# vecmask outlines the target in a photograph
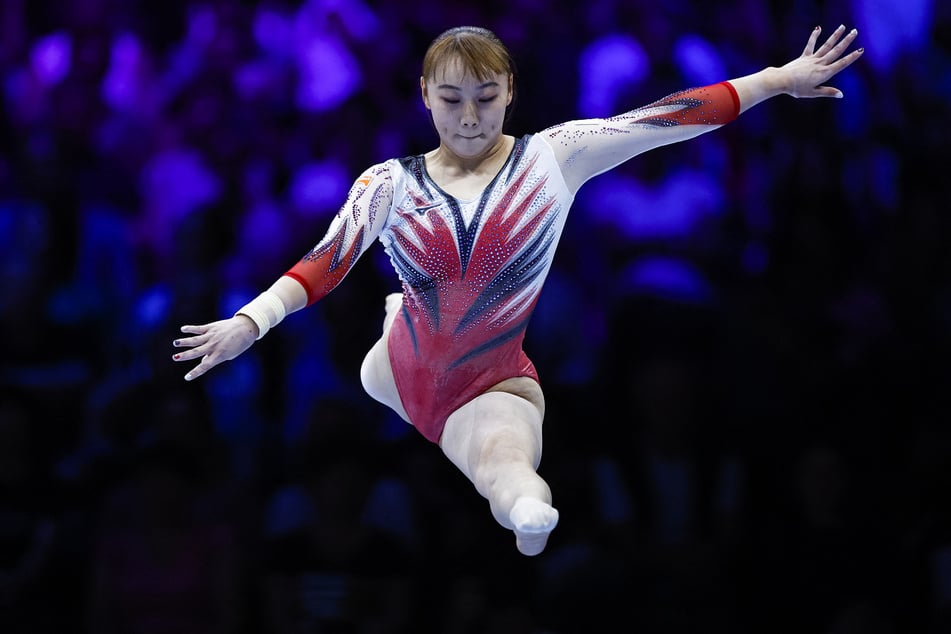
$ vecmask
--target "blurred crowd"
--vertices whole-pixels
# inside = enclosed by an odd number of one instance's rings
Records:
[[[475,3],[338,0],[4,0],[0,9],[0,306],[0,631],[7,633],[180,634],[311,633],[566,634],[623,629],[648,633],[935,634],[951,631],[951,435],[947,356],[951,339],[951,259],[945,155],[951,138],[951,5],[928,0],[761,3],[497,0]],[[525,558],[440,451],[361,392],[358,366],[382,325],[384,295],[400,288],[378,244],[326,300],[289,318],[245,355],[191,384],[171,357],[179,326],[230,316],[318,242],[355,176],[376,161],[430,150],[437,141],[417,92],[421,56],[430,40],[450,25],[477,24],[493,29],[511,48],[519,71],[509,132],[520,136],[568,119],[623,112],[683,88],[743,75],[796,57],[816,23],[829,33],[840,23],[858,27],[865,57],[835,80],[845,100],[771,99],[715,133],[651,152],[591,181],[580,192],[525,343],[548,395],[543,476],[550,482],[562,520],[541,557]]]

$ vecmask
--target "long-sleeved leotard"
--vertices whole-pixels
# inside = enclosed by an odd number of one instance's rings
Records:
[[[534,367],[522,348],[525,331],[550,267],[575,192],[582,182],[645,150],[689,138],[735,119],[740,107],[733,87],[726,82],[675,94],[647,106],[615,117],[571,122],[517,139],[505,165],[477,199],[462,201],[443,191],[428,175],[422,155],[386,161],[370,168],[356,181],[325,237],[285,274],[298,280],[307,291],[309,305],[333,290],[373,240],[380,239],[403,285],[403,306],[389,333],[388,352],[399,396],[412,424],[428,439],[437,443],[449,414],[504,379],[523,376],[538,378]]]

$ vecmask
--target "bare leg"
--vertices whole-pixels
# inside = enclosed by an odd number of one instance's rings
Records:
[[[473,483],[477,491],[489,501],[491,512],[499,524],[515,533],[517,549],[525,555],[537,555],[545,548],[549,535],[558,522],[558,512],[551,505],[551,493],[547,483],[535,472],[541,460],[544,401],[539,384],[528,378],[520,377],[504,381],[460,408],[449,417],[440,440],[440,446],[445,454]],[[361,382],[370,396],[392,409],[408,422],[408,417],[401,403],[394,381],[387,348],[389,331],[402,306],[402,295],[394,293],[387,296],[383,334],[367,354],[361,367]]]
[[[390,329],[401,309],[402,303],[402,296],[398,292],[387,295],[385,302],[385,313],[382,336],[374,345],[366,355],[361,367],[361,382],[365,390],[370,396],[393,410],[409,423],[409,418],[401,403],[393,377],[387,346],[387,341]]]
[[[533,381],[525,377],[506,381],[461,407],[449,417],[439,443],[446,455],[473,483],[477,491],[489,501],[491,511],[498,524],[515,532],[517,549],[525,555],[537,555],[545,549],[550,532],[557,526],[558,512],[551,505],[552,498],[549,486],[536,472],[541,459],[543,406],[540,387]]]

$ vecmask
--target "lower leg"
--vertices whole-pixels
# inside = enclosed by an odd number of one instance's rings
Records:
[[[488,500],[493,516],[499,524],[515,533],[518,550],[527,555],[538,555],[545,547],[549,535],[558,523],[558,512],[551,505],[552,498],[550,488],[536,470],[541,458],[541,409],[524,398],[505,392],[489,392],[478,397],[453,414],[447,422],[440,444],[447,456],[471,481],[479,493]]]
[[[489,502],[492,513],[498,523],[515,532],[517,550],[526,555],[537,555],[545,549],[549,535],[557,525],[559,515],[557,510],[551,506],[552,498],[548,484],[536,471],[529,459],[518,448],[510,451],[496,449],[497,455],[485,455],[475,467],[473,481],[477,489]]]

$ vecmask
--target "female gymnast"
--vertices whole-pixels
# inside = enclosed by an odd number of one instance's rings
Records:
[[[175,340],[174,361],[201,360],[184,377],[190,381],[242,353],[290,313],[317,302],[337,286],[373,241],[380,240],[401,282],[402,292],[386,296],[382,335],[365,356],[360,379],[367,393],[399,414],[445,454],[487,500],[496,522],[514,532],[518,552],[531,556],[541,553],[559,518],[549,486],[537,472],[542,453],[542,428],[545,404],[535,367],[522,349],[525,330],[537,302],[573,199],[584,182],[650,149],[696,137],[724,125],[758,103],[783,93],[798,98],[843,96],[825,82],[860,58],[863,48],[847,52],[858,33],[840,26],[817,48],[821,28],[812,30],[801,55],[783,65],[712,85],[682,91],[645,106],[612,117],[570,121],[518,138],[502,131],[513,96],[513,65],[508,49],[490,30],[463,25],[440,34],[430,45],[423,59],[420,91],[439,137],[438,147],[424,154],[391,159],[368,168],[356,179],[324,238],[269,287],[230,318],[181,328],[188,336]]]

